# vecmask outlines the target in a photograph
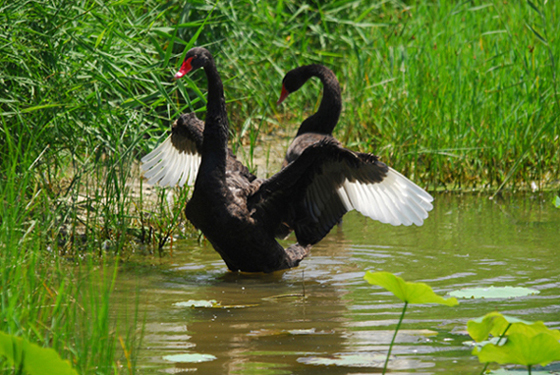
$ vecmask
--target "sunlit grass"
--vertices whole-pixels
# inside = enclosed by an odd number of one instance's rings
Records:
[[[91,373],[93,368],[113,368],[122,373],[134,372],[135,321],[120,326],[108,315],[112,285],[119,278],[110,271],[116,259],[125,259],[133,252],[164,255],[163,243],[174,234],[196,235],[190,226],[181,226],[180,214],[188,192],[178,190],[174,196],[160,189],[147,190],[140,183],[137,160],[154,147],[179,113],[196,110],[203,118],[206,85],[202,74],[175,83],[172,78],[185,50],[194,45],[204,45],[213,53],[225,84],[231,126],[232,146],[257,171],[253,158],[256,147],[274,147],[262,144],[263,135],[285,145],[303,119],[317,108],[322,90],[318,83],[307,85],[281,109],[275,107],[284,73],[300,64],[323,63],[336,73],[343,89],[344,109],[335,134],[348,148],[380,154],[385,161],[429,189],[485,188],[492,192],[504,188],[557,186],[560,164],[559,101],[557,79],[560,26],[557,2],[537,3],[472,2],[412,3],[345,0],[330,2],[263,1],[162,3],[154,1],[75,2],[43,1],[5,3],[0,14],[0,190],[1,310],[0,329],[55,349],[81,372]]]
[[[244,119],[254,113],[280,112],[283,117],[275,117],[281,126],[298,123],[317,107],[321,92],[319,86],[305,88],[303,96],[276,110],[273,105],[283,74],[297,65],[318,62],[325,64],[334,70],[343,86],[344,109],[336,134],[347,146],[380,154],[389,163],[430,188],[497,188],[521,186],[534,182],[541,187],[558,179],[559,150],[558,102],[555,59],[558,55],[558,10],[555,4],[538,5],[521,4],[449,2],[438,5],[426,1],[411,5],[380,4],[351,1],[339,1],[326,4],[281,2],[276,8],[269,7],[264,18],[261,4],[245,2],[252,12],[243,13],[225,6],[221,10],[227,19],[220,24],[232,34],[215,45],[225,74],[232,69],[235,77],[227,86],[230,99],[241,98],[233,103],[233,119],[242,114],[234,124],[239,129]]]

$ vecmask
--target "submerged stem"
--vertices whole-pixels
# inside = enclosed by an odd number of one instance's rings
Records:
[[[399,320],[397,325],[395,329],[395,332],[392,339],[384,365],[382,374],[384,375],[386,372],[387,367],[393,346],[399,329],[404,317],[407,307],[408,303],[406,300]]]

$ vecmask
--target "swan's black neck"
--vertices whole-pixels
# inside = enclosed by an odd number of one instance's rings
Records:
[[[321,81],[323,85],[323,96],[318,111],[303,121],[298,131],[297,135],[309,133],[331,134],[339,119],[342,107],[341,98],[341,92],[339,83],[334,74],[331,70],[321,65],[315,64],[301,67],[302,71],[301,79],[303,79],[302,84],[312,77],[318,77]]]
[[[228,131],[229,127],[225,102],[223,85],[214,61],[212,57],[210,57],[204,67],[207,78],[208,89],[207,100],[207,110],[203,135],[202,158],[203,167],[214,170],[211,173],[218,177],[223,177],[225,180],[225,170],[227,153]]]

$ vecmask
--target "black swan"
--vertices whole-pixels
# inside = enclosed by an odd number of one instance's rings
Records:
[[[281,93],[276,105],[281,104],[290,94],[300,89],[311,77],[318,77],[323,85],[323,94],[318,111],[303,121],[299,128],[295,138],[287,150],[283,166],[287,165],[301,155],[305,149],[324,140],[342,147],[341,143],[331,135],[340,117],[342,106],[341,91],[339,83],[334,73],[325,66],[318,64],[311,64],[298,67],[289,71],[283,78]],[[363,214],[377,220],[394,225],[408,225],[412,223],[422,226],[423,220],[414,219],[411,215],[408,220],[394,216],[395,211],[390,207],[392,198],[380,200],[375,192],[366,192],[363,206],[357,202],[355,208]],[[396,190],[400,190],[393,183],[402,185],[410,184],[409,188],[415,191],[427,203],[424,207],[428,212],[432,207],[430,203],[433,199],[430,195],[418,187],[394,169],[388,167],[388,174],[381,185],[385,185],[391,189],[396,189],[393,198],[402,199]],[[358,188],[351,183],[345,183],[345,189],[352,190]],[[389,207],[389,211],[382,209],[383,205]],[[345,193],[352,195],[350,190]],[[346,213],[342,212],[339,219]]]
[[[344,149],[330,139],[325,139],[306,148],[299,157],[269,179],[257,179],[243,168],[232,168],[240,165],[227,148],[228,134],[228,122],[222,83],[211,54],[204,48],[193,48],[188,52],[176,79],[193,70],[204,67],[208,83],[208,95],[206,121],[204,126],[187,115],[181,116],[175,126],[186,127],[192,122],[202,127],[202,142],[184,139],[192,136],[190,131],[173,131],[166,151],[148,161],[158,166],[156,174],[164,171],[160,179],[165,179],[175,166],[184,170],[174,159],[187,150],[197,150],[202,156],[196,179],[193,194],[185,209],[186,216],[208,239],[232,271],[259,272],[270,272],[296,266],[308,253],[311,246],[325,236],[343,213],[355,208],[371,217],[397,224],[422,224],[432,206],[430,195],[397,172],[393,171],[371,154],[357,153]],[[294,230],[298,242],[285,249],[274,238],[286,222]]]
[[[340,117],[342,106],[341,91],[339,83],[335,75],[331,70],[324,66],[319,64],[311,64],[296,68],[288,72],[283,78],[281,94],[277,102],[277,105],[281,104],[290,94],[300,89],[311,77],[318,77],[323,85],[323,94],[318,111],[303,121],[296,135],[296,137],[287,150],[283,166],[294,160],[310,145],[318,142],[326,137],[332,137],[332,133]]]

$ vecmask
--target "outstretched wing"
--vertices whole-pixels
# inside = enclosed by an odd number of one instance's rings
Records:
[[[201,153],[203,137],[204,122],[197,118],[194,113],[182,114],[175,122],[172,128],[171,135],[160,145],[146,156],[142,158],[142,168],[145,172],[144,177],[148,179],[148,183],[153,185],[158,183],[162,186],[182,186],[186,183],[190,185],[194,184],[198,171],[201,160]]]
[[[353,181],[347,179],[337,191],[345,206],[348,210],[355,209],[364,215],[381,222],[391,224],[395,226],[402,225],[408,226],[412,224],[419,226],[423,225],[423,221],[428,217],[428,211],[432,210],[433,197],[424,190],[394,169],[387,167],[387,173],[383,180],[377,183],[369,183],[357,178]]]
[[[301,155],[277,174],[264,182],[252,199],[265,210],[270,209],[278,210],[278,216],[295,231],[299,243],[304,245],[316,243],[324,237],[346,212],[354,209],[375,220],[394,225],[422,225],[432,207],[432,197],[408,179],[379,161],[375,155],[354,152],[340,147],[336,140],[326,139],[305,149]]]

